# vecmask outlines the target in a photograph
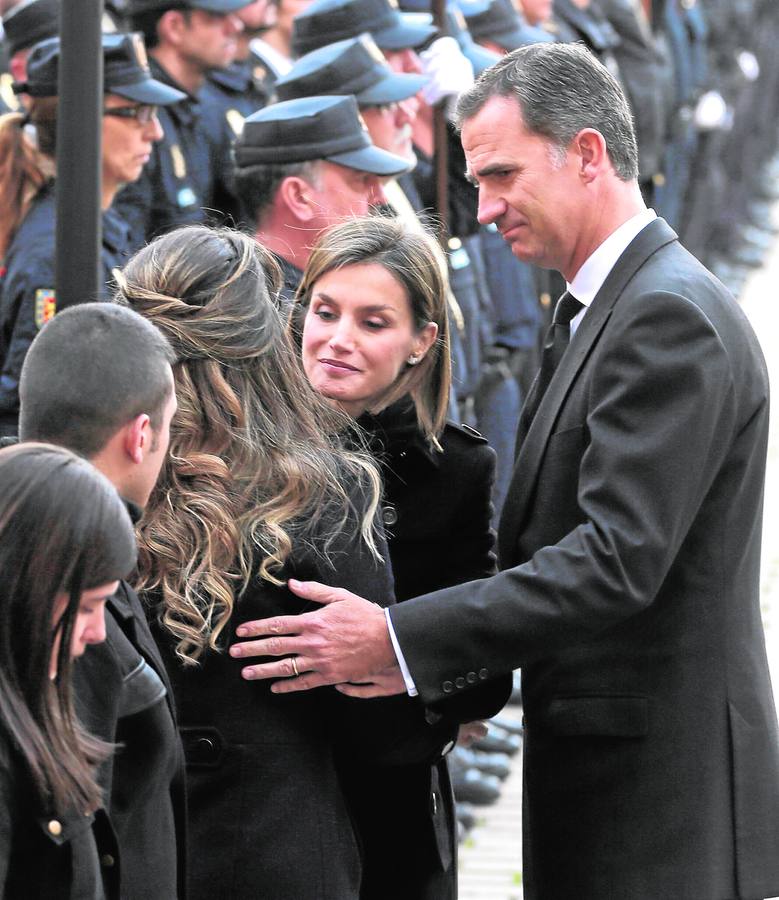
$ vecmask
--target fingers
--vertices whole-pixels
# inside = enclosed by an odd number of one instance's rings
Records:
[[[382,685],[374,683],[362,684],[351,684],[347,683],[334,686],[342,694],[355,698],[360,698],[365,699],[390,696],[398,693],[390,686]]]
[[[306,623],[305,615],[298,616],[279,616],[242,623],[236,630],[236,634],[240,637],[254,637],[280,635],[290,635],[299,634]]]
[[[229,653],[233,658],[271,656],[287,656],[301,651],[301,637],[287,637],[281,638],[273,637],[259,640],[237,642],[229,647]]]
[[[288,586],[291,591],[298,596],[324,604],[327,604],[348,599],[356,599],[356,595],[344,589],[325,585],[317,582],[310,581],[304,582],[293,579],[289,579]]]

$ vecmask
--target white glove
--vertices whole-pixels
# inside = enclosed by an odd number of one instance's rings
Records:
[[[423,73],[430,79],[422,89],[423,98],[429,105],[434,105],[444,98],[456,97],[473,84],[474,80],[473,66],[462,52],[455,38],[448,36],[437,39],[425,50],[419,54],[423,67]]]
[[[729,127],[731,116],[724,98],[718,91],[710,90],[703,94],[699,99],[694,112],[694,122],[700,131],[711,131]]]

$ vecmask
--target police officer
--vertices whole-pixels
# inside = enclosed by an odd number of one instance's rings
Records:
[[[247,4],[247,0],[130,0],[128,7],[132,26],[143,33],[149,52],[154,77],[184,93],[182,100],[161,111],[160,120],[164,136],[154,149],[142,178],[125,188],[117,198],[116,207],[131,228],[131,246],[136,249],[156,235],[177,225],[207,222],[217,181],[226,164],[222,130],[216,133],[204,117],[200,97],[207,73],[212,69],[229,65],[235,57],[238,35],[244,26],[234,13]]]
[[[366,214],[371,206],[385,201],[381,181],[408,170],[408,160],[374,146],[360,118],[356,99],[345,96],[319,96],[289,100],[269,106],[246,119],[243,131],[235,145],[235,181],[245,220],[253,222],[257,240],[274,253],[284,272],[284,295],[291,298],[297,288],[313,244],[323,229],[349,216]]]
[[[0,119],[0,156],[10,159],[24,153],[32,164],[20,175],[7,170],[5,180],[0,183],[0,199],[6,212],[0,219],[0,254],[4,266],[0,280],[0,431],[4,434],[16,434],[18,411],[18,379],[27,348],[39,330],[57,311],[55,272],[55,148],[59,53],[59,38],[53,38],[36,45],[29,54],[27,80],[18,87],[31,98],[28,113],[11,113]],[[141,35],[114,34],[102,36],[105,94],[102,133],[102,207],[103,211],[102,280],[107,296],[113,268],[122,264],[127,248],[127,226],[110,206],[120,185],[138,178],[154,144],[162,135],[156,112],[157,106],[177,102],[183,97],[180,92],[151,78]],[[35,126],[36,144],[32,144],[22,128],[27,118]],[[15,198],[24,198],[21,206]]]
[[[26,73],[26,59],[30,48],[36,43],[58,34],[60,0],[27,0],[12,7],[2,18],[2,24],[4,36],[3,47],[8,59],[8,71],[0,72],[0,113],[20,110],[21,98],[13,91],[13,81],[24,81]]]

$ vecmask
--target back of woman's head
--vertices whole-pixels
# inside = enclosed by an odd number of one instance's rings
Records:
[[[326,520],[343,523],[349,509],[343,478],[368,485],[370,516],[361,515],[363,534],[369,543],[377,482],[374,470],[359,455],[340,452],[337,435],[345,428],[345,418],[326,405],[307,383],[278,306],[279,269],[271,255],[252,238],[232,230],[189,226],[164,235],[138,252],[118,275],[119,299],[153,322],[168,338],[178,359],[174,367],[178,408],[171,430],[170,456],[146,512],[140,535],[140,575],[142,588],[162,590],[162,619],[178,640],[179,655],[191,660],[216,641],[232,611],[235,595],[258,569],[261,577],[274,583],[296,540]]]
[[[86,808],[99,802],[99,791],[92,778],[89,764],[99,746],[85,740],[75,721],[70,696],[70,643],[81,592],[128,576],[136,561],[135,537],[127,511],[112,485],[87,462],[66,450],[43,444],[21,444],[0,450],[0,570],[4,575],[0,606],[0,713],[26,760],[41,794],[59,806],[72,802]],[[56,633],[59,637],[56,685],[50,681],[50,669]],[[69,600],[55,629],[53,622],[56,601],[64,594]]]
[[[432,321],[437,327],[437,339],[418,365],[406,367],[381,401],[384,407],[409,393],[414,401],[420,427],[433,446],[444,427],[449,401],[451,367],[447,308],[448,282],[445,258],[435,239],[427,232],[412,229],[401,220],[382,216],[349,219],[330,228],[321,235],[311,253],[296,299],[303,314],[311,301],[316,282],[328,273],[346,266],[374,263],[383,266],[403,288],[409,300],[414,326],[418,332]],[[295,315],[293,320],[295,331],[301,330],[302,315]]]
[[[57,97],[31,98],[28,113],[14,112],[0,116],[0,258],[4,255],[37,192],[54,174]],[[35,139],[29,137],[25,129],[28,124],[35,127]]]

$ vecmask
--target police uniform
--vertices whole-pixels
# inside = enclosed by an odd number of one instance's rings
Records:
[[[2,365],[0,376],[0,434],[16,434],[19,408],[18,384],[23,362],[30,344],[40,329],[57,312],[55,270],[56,246],[56,211],[55,188],[53,180],[41,189],[11,242],[0,270],[0,358]],[[84,301],[109,298],[113,281],[112,270],[125,263],[128,245],[128,227],[115,212],[110,209],[103,213],[103,242],[101,248],[101,292],[99,297],[85,297]]]
[[[11,240],[0,270],[0,433],[16,434],[18,415],[18,382],[23,361],[28,348],[38,331],[57,311],[55,271],[56,247],[56,203],[54,181],[49,181],[38,191],[28,211]],[[139,103],[165,104],[179,99],[182,95],[153,80],[147,66],[140,35],[102,35],[105,91]],[[84,301],[109,298],[113,268],[123,265],[129,252],[129,227],[118,212],[111,207],[102,214],[102,232],[100,293],[98,297],[83,297]],[[35,97],[56,96],[58,80],[59,39],[52,38],[35,45],[27,61],[27,82],[17,88]]]

